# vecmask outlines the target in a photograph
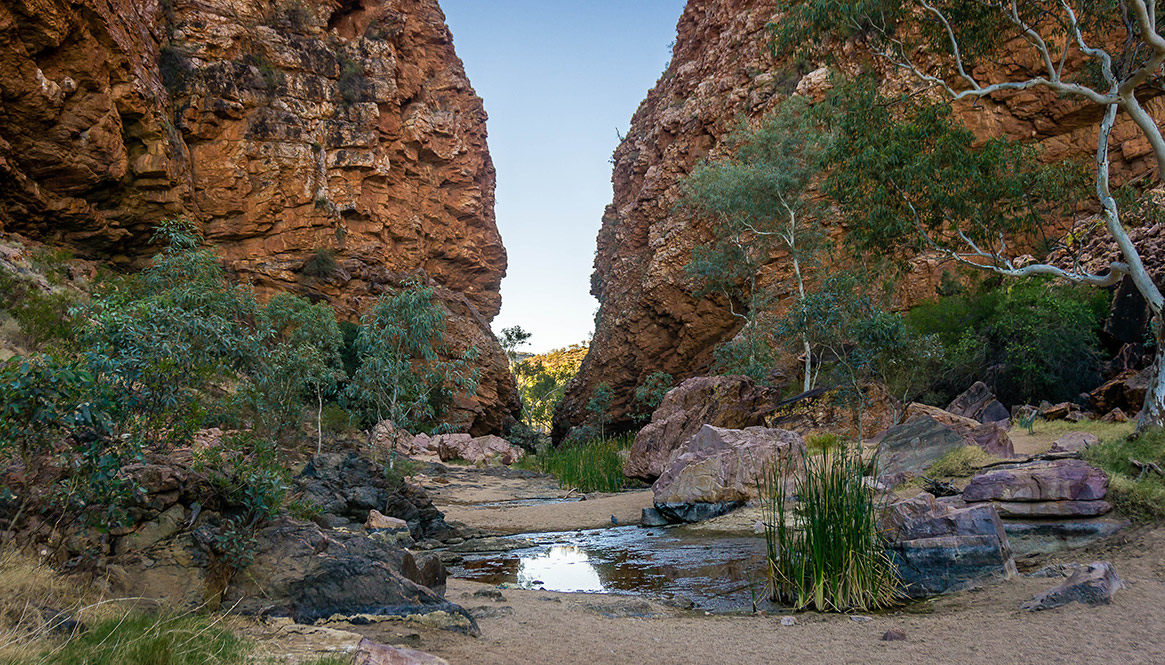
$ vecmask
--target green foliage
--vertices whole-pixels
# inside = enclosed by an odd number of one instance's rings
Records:
[[[807,449],[813,452],[823,452],[832,450],[845,446],[846,442],[842,437],[835,433],[818,433],[809,435],[805,438],[805,442]]]
[[[1067,217],[1083,195],[1086,178],[1080,165],[1066,161],[1043,166],[1033,147],[999,137],[980,143],[970,131],[957,122],[948,105],[922,105],[906,100],[881,98],[873,82],[863,80],[856,85],[844,86],[833,101],[842,110],[836,116],[836,139],[827,152],[829,171],[823,190],[838,203],[847,225],[847,241],[858,250],[904,262],[912,250],[926,249],[930,243],[965,251],[959,232],[982,247],[998,248],[1001,235],[1014,241],[1033,237],[1053,219]]]
[[[256,323],[254,353],[248,364],[247,381],[239,392],[240,398],[251,408],[255,422],[261,431],[285,437],[299,424],[306,399],[322,403],[323,395],[333,393],[339,381],[345,378],[341,357],[343,337],[332,309],[324,304],[313,305],[304,299],[290,294],[277,294],[260,311]]]
[[[335,435],[349,434],[357,430],[353,415],[344,408],[333,402],[328,402],[323,408],[321,420],[321,425],[324,432]]]
[[[0,309],[8,312],[16,322],[20,330],[19,343],[33,351],[51,350],[56,351],[66,350],[72,344],[78,322],[72,311],[79,303],[79,298],[68,291],[60,290],[46,293],[37,286],[6,272],[0,272]]]
[[[942,298],[936,303],[915,307],[906,315],[910,326],[917,334],[937,336],[945,352],[930,389],[944,405],[976,380],[988,380],[999,399],[1006,404],[1036,403],[1044,399],[1054,402],[1070,400],[1095,386],[1099,382],[1098,335],[1107,314],[1108,294],[1091,288],[1057,284],[1046,279],[1033,278],[994,285],[990,283],[965,294]]]
[[[476,392],[478,371],[471,366],[477,355],[476,348],[456,355],[443,344],[446,316],[443,306],[434,299],[434,288],[411,281],[381,297],[377,304],[364,316],[354,346],[359,364],[344,393],[347,409],[362,416],[366,424],[390,419],[399,427],[413,431],[433,425],[457,392],[470,396]]]
[[[274,443],[250,433],[243,432],[224,437],[220,446],[199,448],[195,460],[195,468],[207,474],[208,480],[225,508],[239,512],[243,522],[250,528],[277,515],[285,502],[289,482],[287,470],[283,467],[278,449]]]
[[[610,409],[614,399],[614,391],[607,382],[603,382],[594,388],[586,406],[587,418],[587,425],[598,430],[600,438],[606,439],[606,427],[611,421]]]
[[[652,414],[656,410],[666,394],[675,386],[675,380],[669,373],[657,371],[649,375],[640,386],[636,388],[634,395],[634,403],[638,412],[638,419],[642,421],[650,420]]]
[[[339,70],[339,76],[337,83],[343,104],[349,106],[365,100],[368,95],[367,87],[368,83],[363,66],[358,62],[347,55],[341,54],[337,59]]]
[[[551,474],[557,478],[561,487],[565,489],[575,489],[581,492],[616,492],[624,490],[628,480],[623,474],[626,450],[633,444],[633,436],[625,436],[607,439],[597,439],[548,449],[536,455],[529,455],[518,463],[520,467]]]
[[[507,355],[512,365],[520,360],[519,355],[518,348],[527,344],[533,334],[526,331],[519,326],[514,326],[503,329],[498,339],[500,345]]]
[[[866,466],[858,449],[843,447],[828,450],[820,455],[801,454],[798,461],[793,455],[780,456],[775,464],[768,466],[760,488],[763,498],[768,574],[772,599],[799,609],[840,612],[857,610],[866,611],[890,606],[900,598],[899,584],[893,564],[880,538],[877,521],[880,508],[873,490],[864,481]],[[796,501],[789,498],[787,490],[790,477]],[[796,471],[798,466],[804,467],[803,474]]]
[[[14,452],[27,461],[30,457],[47,449],[65,433],[93,436],[105,435],[113,428],[108,410],[112,405],[102,396],[92,374],[76,363],[57,360],[50,356],[37,356],[26,359],[15,358],[0,364],[0,454],[10,455]]]
[[[1165,429],[1153,428],[1140,433],[1121,437],[1109,437],[1084,451],[1084,458],[1110,474],[1110,483],[1107,498],[1122,513],[1132,519],[1142,522],[1153,522],[1165,518],[1165,479],[1151,471],[1144,473],[1132,464],[1132,459],[1145,464],[1155,464],[1165,470]]]
[[[246,67],[254,67],[259,73],[263,88],[268,94],[274,94],[280,86],[284,83],[285,77],[283,72],[277,68],[265,57],[261,55],[252,54],[248,54],[242,59],[242,64]]]
[[[221,618],[202,614],[166,614],[156,615],[134,614],[102,621],[70,639],[59,649],[54,649],[27,665],[157,665],[244,665],[251,650],[247,642],[236,636],[221,624]]]
[[[335,275],[340,269],[335,257],[335,251],[325,248],[321,248],[316,250],[308,260],[304,263],[302,270],[303,274],[319,279],[326,279]]]
[[[553,351],[521,360],[513,365],[514,374],[518,384],[522,405],[522,420],[527,426],[545,432],[549,432],[553,416],[565,392],[566,386],[576,374],[587,351],[586,345],[574,345],[567,348]]]

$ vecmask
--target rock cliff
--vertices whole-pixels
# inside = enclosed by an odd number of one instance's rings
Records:
[[[458,415],[477,434],[498,429],[519,407],[507,362],[487,325],[500,309],[500,284],[508,262],[494,219],[494,170],[486,143],[486,114],[463,70],[436,0],[0,0],[0,231],[73,247],[80,255],[132,269],[150,256],[149,231],[160,219],[183,216],[196,220],[231,270],[263,294],[284,290],[329,300],[343,318],[355,319],[386,286],[419,272],[437,284],[450,313],[454,346],[477,345],[483,362],[480,395]]]
[[[601,302],[589,354],[559,409],[555,431],[560,436],[585,418],[585,406],[596,385],[608,383],[619,398],[611,414],[617,423],[629,424],[627,400],[650,373],[664,370],[679,380],[702,373],[711,363],[714,346],[735,334],[738,327],[725,302],[693,296],[694,287],[683,271],[693,248],[712,237],[707,222],[677,214],[678,182],[701,158],[717,154],[721,139],[742,120],[757,120],[792,93],[820,100],[830,72],[821,63],[774,60],[765,26],[780,19],[777,0],[689,0],[678,25],[672,62],[634,115],[630,129],[614,156],[614,201],[606,210],[598,237],[591,291]],[[1046,160],[1089,155],[1095,146],[1095,117],[1077,106],[1036,90],[1002,95],[956,111],[978,136],[1001,135],[1037,142]],[[1114,176],[1119,180],[1145,175],[1152,167],[1147,144],[1127,121],[1113,134],[1120,147],[1114,153]],[[934,260],[920,259],[903,286],[902,305],[933,297],[942,269]],[[858,62],[881,71],[888,87],[898,86],[901,76],[867,57],[857,45],[845,44],[834,67],[846,69]],[[782,256],[776,256],[766,269],[771,277],[790,270]],[[1163,113],[1160,97],[1149,104],[1152,112]],[[1020,68],[1023,59],[1014,59],[1007,66]]]

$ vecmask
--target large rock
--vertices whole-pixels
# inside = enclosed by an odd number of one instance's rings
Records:
[[[1017,574],[1004,526],[993,506],[987,505],[959,507],[957,503],[936,500],[933,496],[924,492],[915,497],[891,506],[881,521],[883,531],[890,540],[889,550],[909,596],[917,598],[960,590],[987,580],[1012,578]]]
[[[494,214],[495,171],[487,146],[486,114],[464,71],[437,0],[337,2],[333,0],[160,2],[135,0],[16,0],[0,4],[0,87],[5,106],[0,125],[0,230],[67,245],[88,258],[110,260],[122,268],[140,267],[157,249],[148,241],[157,220],[183,217],[197,222],[230,270],[265,296],[284,290],[330,301],[343,319],[356,320],[387,287],[416,272],[432,279],[451,318],[445,341],[457,352],[477,348],[481,373],[476,398],[458,406],[457,415],[476,435],[500,430],[521,408],[508,362],[489,328],[499,309],[507,259]]]
[[[758,495],[758,483],[762,481],[767,467],[781,460],[796,472],[804,445],[798,433],[754,426],[740,431],[705,425],[673,458],[668,468],[652,486],[655,506],[663,515],[679,517],[683,521],[699,521],[715,510],[697,507],[682,508],[699,504],[729,507],[740,505]]]
[[[1070,432],[1056,439],[1049,451],[1053,453],[1066,452],[1080,452],[1090,447],[1099,443],[1099,438],[1090,433],[1084,432]]]
[[[251,564],[240,574],[235,576],[222,601],[240,612],[292,617],[298,623],[311,623],[334,616],[353,617],[364,615],[400,617],[441,613],[456,617],[464,632],[477,633],[477,626],[468,613],[421,584],[424,579],[412,554],[406,550],[379,542],[362,534],[321,530],[317,525],[289,520],[279,520],[259,531]]]
[[[1064,582],[1036,596],[1022,606],[1025,610],[1038,611],[1057,608],[1075,601],[1092,606],[1111,603],[1114,593],[1125,586],[1112,565],[1106,562],[1097,562],[1085,566],[1081,566]]]
[[[990,471],[975,476],[964,490],[962,497],[966,502],[999,501],[1005,502],[1092,501],[1103,500],[1107,494],[1108,478],[1102,471],[1081,460],[1065,459],[1060,460],[1033,462]]]
[[[473,464],[480,464],[495,461],[508,466],[524,458],[525,451],[503,439],[492,435],[474,438],[464,434],[446,434],[434,437],[429,445],[431,449],[434,448],[442,461],[463,460]]]
[[[448,661],[433,655],[411,649],[375,643],[365,638],[359,642],[352,665],[449,665]]]
[[[1010,412],[996,399],[994,394],[986,384],[980,381],[975,383],[951,402],[945,410],[955,415],[971,419],[981,423],[992,422],[1000,422],[1006,427],[1010,418]]]
[[[1093,407],[1100,413],[1107,413],[1115,409],[1121,409],[1124,413],[1133,414],[1138,413],[1144,405],[1145,395],[1150,384],[1152,367],[1142,371],[1127,371],[1093,390],[1090,394]]]
[[[833,73],[862,70],[882,79],[883,89],[906,90],[911,75],[870,57],[858,38],[814,59],[782,58],[772,50],[767,25],[786,16],[787,3],[782,0],[692,0],[679,20],[673,56],[668,68],[640,106],[613,158],[613,200],[602,217],[591,286],[601,305],[589,355],[567,394],[557,421],[561,432],[587,419],[586,405],[598,384],[608,383],[618,395],[612,409],[616,422],[631,424],[633,389],[654,371],[665,371],[680,379],[706,372],[716,346],[737,335],[741,327],[730,300],[716,294],[702,294],[685,270],[694,249],[709,243],[715,218],[694,216],[678,205],[684,177],[703,159],[724,157],[731,142],[724,141],[743,121],[758,122],[795,92],[810,101],[822,99]],[[1083,137],[1095,131],[1096,115],[1076,112],[1078,102],[1053,95],[1016,94],[995,96],[990,104],[958,103],[953,110],[957,121],[965,124],[980,142],[999,136],[1021,137],[1049,161],[1088,159],[1096,150]],[[896,307],[904,309],[935,297],[951,264],[931,257],[903,257],[911,266],[895,288]],[[1113,175],[1119,183],[1154,172],[1155,165],[1143,141],[1129,139],[1113,155]],[[783,301],[793,298],[790,260],[778,251],[760,272],[766,284],[776,285]],[[981,80],[998,80],[1017,54],[1003,54],[995,63],[982,64]],[[833,214],[825,214],[821,220],[832,237],[840,239],[847,231]],[[1140,137],[1133,123],[1122,114],[1115,135]],[[1160,98],[1149,101],[1154,117],[1162,118]],[[1108,255],[1095,269],[1100,271],[1118,256]],[[1010,43],[1025,53],[1030,46],[1018,39]]]
[[[764,411],[776,402],[776,395],[770,390],[757,386],[750,378],[742,376],[714,376],[689,379],[667,393],[652,416],[652,421],[637,434],[624,468],[625,475],[653,482],[668,468],[671,457],[705,425],[734,429],[761,425],[764,421]]]
[[[1006,432],[998,422],[980,423],[936,408],[912,403],[906,411],[907,421],[886,431],[881,437],[877,451],[879,473],[886,478],[921,474],[946,455],[965,446],[976,446],[995,457],[1014,457],[1014,448]]]

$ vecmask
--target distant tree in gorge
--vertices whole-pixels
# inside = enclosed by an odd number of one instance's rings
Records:
[[[909,247],[930,249],[964,265],[1010,277],[1049,275],[1075,283],[1110,287],[1128,275],[1147,302],[1156,323],[1157,340],[1153,374],[1137,428],[1165,425],[1165,297],[1151,277],[1127,231],[1110,184],[1110,143],[1118,113],[1126,113],[1148,144],[1157,165],[1156,181],[1165,173],[1165,136],[1137,96],[1162,83],[1165,39],[1157,25],[1156,0],[1123,0],[1109,4],[1084,0],[870,0],[837,3],[833,0],[790,0],[783,18],[771,25],[776,51],[783,54],[817,48],[833,40],[857,38],[864,41],[875,55],[913,78],[920,86],[914,99],[942,97],[939,106],[896,110],[871,95],[847,121],[833,150],[830,188],[865,247],[893,253]],[[969,132],[951,122],[950,105],[958,100],[978,100],[1023,90],[1045,90],[1097,111],[1094,187],[1101,222],[1118,247],[1121,257],[1099,272],[1090,272],[1078,263],[1069,267],[1019,261],[1012,238],[1033,229],[1063,201],[1063,181],[1050,170],[1037,168],[1031,150],[999,139],[978,146]],[[1017,66],[977,68],[997,61],[1002,48],[1018,43],[1037,63],[1033,69]],[[1008,63],[1022,62],[1014,53]],[[946,58],[923,57],[938,52]]]

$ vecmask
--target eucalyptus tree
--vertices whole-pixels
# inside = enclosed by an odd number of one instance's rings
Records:
[[[1161,323],[1165,300],[1129,234],[1111,184],[1109,152],[1118,115],[1124,112],[1150,147],[1159,180],[1165,172],[1165,136],[1143,102],[1162,82],[1165,41],[1158,26],[1156,0],[851,0],[791,0],[782,19],[771,26],[777,51],[819,47],[838,39],[856,39],[918,84],[917,99],[939,97],[942,104],[996,98],[1019,91],[1046,91],[1095,112],[1097,132],[1092,170],[1095,205],[1104,228],[1119,250],[1119,257],[1100,269],[1089,269],[1078,261],[1068,266],[1021,260],[1022,251],[1009,241],[1020,226],[1047,211],[1034,204],[1031,186],[1047,184],[1024,151],[999,140],[980,147],[957,130],[939,131],[950,116],[928,109],[930,134],[911,153],[899,152],[891,145],[873,146],[873,134],[854,131],[845,149],[859,151],[843,157],[838,168],[856,168],[867,177],[851,176],[841,194],[856,221],[891,223],[876,233],[884,249],[912,235],[930,249],[964,265],[1009,277],[1048,275],[1071,282],[1101,287],[1114,285],[1127,276],[1144,297],[1158,325],[1154,372],[1137,428],[1165,425],[1165,327]],[[929,161],[968,181],[947,181],[919,189],[897,178],[910,163]],[[910,131],[893,136],[909,148]],[[1055,195],[1046,195],[1042,202],[1055,205]],[[1004,182],[989,180],[1002,174]]]
[[[779,250],[787,254],[799,303],[807,299],[807,272],[814,266],[826,235],[810,210],[809,184],[821,171],[823,157],[830,140],[802,97],[791,97],[754,129],[743,127],[726,138],[726,157],[701,162],[684,181],[681,207],[713,221],[713,242],[696,248],[686,271],[700,283],[700,294],[719,293],[728,301],[731,314],[742,321],[742,348],[721,347],[721,360],[730,355],[743,356],[733,363],[741,371],[760,379],[766,375],[772,360],[770,326],[766,324],[776,299],[774,286],[761,283],[761,272]],[[808,337],[802,336],[804,370],[803,387],[806,392],[814,386],[813,352]]]

